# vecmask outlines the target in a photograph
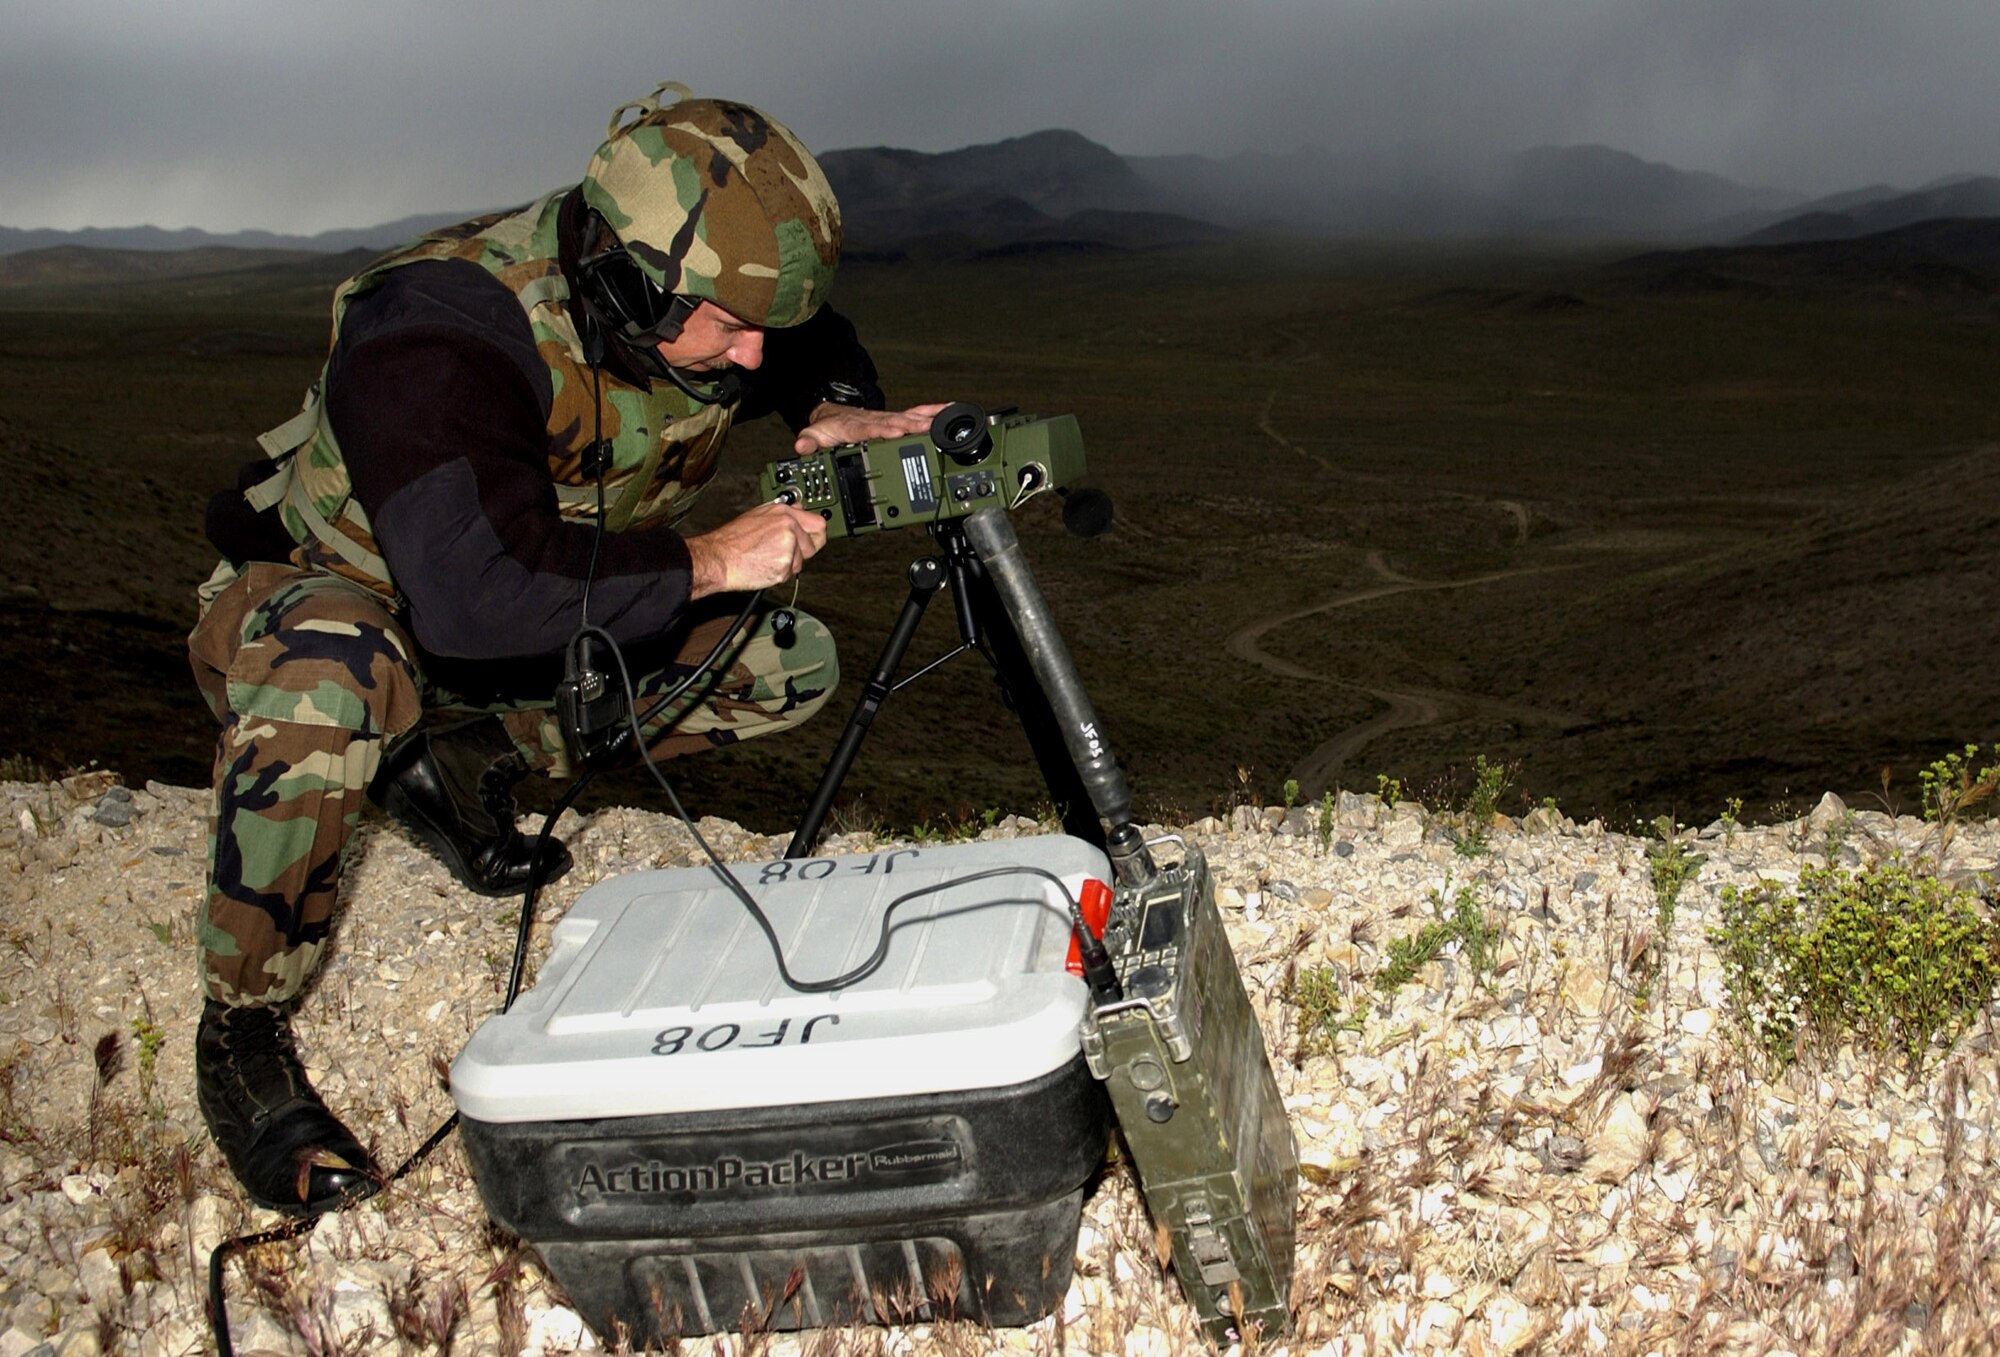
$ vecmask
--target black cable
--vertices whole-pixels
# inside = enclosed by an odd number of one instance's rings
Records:
[[[1026,874],[1040,876],[1057,886],[1067,904],[1071,924],[1080,939],[1095,940],[1083,917],[1079,903],[1059,877],[1042,869],[1028,866],[992,868],[914,890],[894,899],[883,911],[877,945],[868,958],[848,971],[824,980],[804,980],[792,974],[773,925],[751,894],[702,835],[652,755],[640,729],[683,692],[692,681],[710,667],[749,616],[760,596],[752,593],[735,622],[693,671],[642,715],[635,712],[636,692],[617,641],[599,629],[590,628],[607,641],[626,699],[628,731],[646,767],[709,862],[711,870],[736,897],[766,939],[782,981],[799,993],[824,993],[846,988],[874,973],[886,959],[893,927],[890,916],[906,902],[961,885],[1001,876]],[[997,660],[981,646],[962,646],[934,663],[931,668],[967,648],[978,650],[998,672]]]
[[[593,384],[593,439],[589,454],[594,471],[596,494],[595,528],[581,596],[579,632],[589,628],[589,607],[593,583],[605,534],[605,472],[610,456],[604,447],[602,428],[601,368],[596,352],[601,340],[593,326],[590,334],[597,340],[586,348]]]
[[[587,626],[580,629],[572,644],[586,635],[600,637],[610,652],[618,669],[626,698],[627,723],[607,746],[606,755],[614,755],[622,751],[628,740],[643,750],[645,746],[642,727],[655,719],[698,679],[711,672],[721,654],[731,645],[761,599],[761,592],[753,591],[746,595],[743,608],[708,653],[677,683],[642,713],[631,715],[636,702],[636,691],[630,680],[621,650],[615,638],[602,628]]]
[[[781,942],[766,913],[703,836],[654,759],[639,728],[706,672],[741,628],[757,598],[754,594],[741,614],[701,662],[642,717],[633,711],[636,699],[622,652],[606,633],[626,696],[629,728],[644,763],[718,876],[737,898],[765,938],[782,981],[798,993],[824,993],[846,988],[872,975],[886,961],[894,928],[892,917],[903,904],[978,881],[1016,875],[1038,876],[1052,883],[1061,894],[1078,937],[1091,937],[1078,901],[1061,878],[1042,868],[1024,865],[991,868],[913,889],[891,901],[883,910],[877,944],[869,956],[846,972],[821,980],[801,979],[790,972]],[[545,817],[531,853],[531,872],[517,924],[514,954],[500,1012],[509,1012],[521,989],[535,909],[554,826],[595,778],[595,769],[584,772]],[[228,1330],[224,1270],[229,1256],[256,1247],[293,1238],[312,1229],[324,1212],[287,1221],[270,1229],[225,1240],[210,1254],[207,1301],[218,1357],[235,1357]],[[424,1161],[459,1123],[456,1110],[383,1182],[383,1187],[402,1179]],[[355,1195],[328,1209],[342,1211],[367,1198]]]
[[[211,1332],[219,1357],[234,1357],[233,1343],[228,1330],[224,1270],[230,1256],[259,1246],[294,1238],[313,1229],[322,1216],[351,1208],[375,1193],[348,1195],[325,1211],[292,1219],[265,1230],[224,1240],[210,1253],[208,1275],[208,1304]],[[585,771],[546,816],[534,843],[528,885],[524,888],[521,911],[517,925],[514,956],[500,1012],[507,1013],[518,996],[522,981],[535,906],[544,881],[543,874],[549,858],[546,851],[554,826],[596,775]],[[455,1109],[404,1162],[382,1180],[382,1188],[403,1179],[429,1156],[457,1126],[459,1116]]]
[[[500,1012],[504,1014],[511,1009],[521,987],[535,904],[543,882],[542,874],[549,859],[547,851],[555,824],[596,777],[593,770],[584,772],[558,801],[544,820],[532,848],[530,883],[524,893],[522,909],[518,920],[514,954]]]
[[[611,653],[626,700],[627,732],[651,775],[710,863],[710,869],[737,898],[765,938],[782,981],[796,992],[810,994],[843,990],[873,974],[886,961],[894,928],[892,916],[903,904],[978,881],[1016,875],[1035,875],[1052,883],[1064,898],[1072,925],[1081,939],[1093,938],[1077,900],[1060,877],[1041,868],[1023,865],[991,868],[917,888],[895,898],[883,909],[877,944],[869,956],[846,972],[818,981],[793,976],[774,926],[757,902],[702,835],[653,757],[642,730],[701,677],[715,674],[716,661],[735,640],[762,598],[761,591],[750,591],[739,614],[700,662],[642,714],[636,710],[637,695],[617,639],[587,620],[590,595],[605,530],[604,475],[607,458],[602,445],[601,377],[598,363],[591,362],[596,417],[592,450],[597,492],[596,528],[581,601],[579,626],[570,643],[572,650],[587,634],[601,638]],[[291,1239],[312,1229],[322,1215],[350,1208],[367,1196],[350,1196],[322,1212],[289,1220],[274,1228],[222,1241],[210,1254],[207,1301],[218,1357],[235,1357],[227,1322],[224,1270],[229,1256],[261,1245]],[[509,1012],[521,989],[535,908],[554,826],[595,778],[597,769],[586,769],[546,816],[536,838],[516,932],[514,953],[500,1011]],[[456,1110],[383,1182],[382,1187],[402,1179],[424,1161],[458,1125]],[[997,661],[980,645],[961,645],[922,672],[968,648],[978,650],[997,671]]]
[[[653,762],[641,729],[712,668],[724,649],[734,640],[762,596],[751,591],[739,615],[706,656],[644,714],[633,714],[636,697],[618,643],[609,633],[589,622],[589,602],[606,529],[605,473],[611,458],[603,443],[601,381],[602,335],[595,325],[589,325],[583,337],[593,381],[594,434],[589,456],[596,487],[595,529],[581,597],[579,626],[569,645],[572,652],[586,634],[601,637],[615,658],[624,689],[630,732],[653,775],[668,792],[676,810],[700,843],[701,838]],[[347,1209],[374,1193],[347,1196],[324,1211],[292,1219],[269,1229],[224,1240],[212,1251],[209,1262],[208,1307],[218,1357],[235,1357],[228,1329],[224,1269],[231,1255],[265,1244],[293,1238],[312,1229],[322,1215]],[[536,903],[541,887],[554,826],[595,778],[595,769],[580,769],[580,775],[544,819],[531,854],[530,878],[523,894],[508,982],[499,1012],[508,1012],[520,993]],[[429,1156],[457,1125],[458,1113],[454,1110],[400,1166],[384,1178],[381,1187],[402,1179]]]
[[[986,869],[915,889],[891,901],[883,911],[877,945],[867,959],[845,972],[823,980],[804,980],[791,973],[774,926],[748,890],[704,838],[653,757],[638,728],[638,718],[634,716],[630,727],[645,765],[710,863],[710,870],[735,895],[767,941],[781,979],[789,987],[800,993],[824,993],[846,988],[871,975],[886,960],[893,928],[890,917],[904,903],[963,885],[997,877],[1024,874],[1038,876],[1054,884],[1066,902],[1072,926],[1084,936],[1093,936],[1083,918],[1079,903],[1061,878],[1041,868],[1023,865]],[[631,680],[621,653],[613,643],[612,654],[631,709],[635,699]],[[679,689],[654,707],[656,713]],[[713,661],[716,651],[712,651],[704,666]],[[734,633],[734,626],[724,640]]]

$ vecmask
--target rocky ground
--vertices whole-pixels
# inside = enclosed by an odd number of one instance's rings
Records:
[[[1182,831],[1208,854],[1304,1160],[1294,1335],[1263,1352],[1993,1352],[2000,1301],[1996,1035],[1992,1006],[1916,1079],[1866,1049],[1817,1052],[1775,1077],[1741,1048],[1710,929],[1726,885],[1793,880],[1833,845],[1837,858],[1929,857],[1949,879],[1983,890],[2000,850],[1994,823],[1965,824],[1942,853],[1931,825],[1824,804],[1807,820],[1756,828],[1712,824],[1688,848],[1701,856],[1663,935],[1647,841],[1538,811],[1521,824],[1500,819],[1478,856],[1459,851],[1448,816],[1346,796],[1323,836],[1315,812],[1245,809]],[[209,1252],[222,1238],[273,1222],[238,1196],[194,1113],[190,1045],[197,1009],[190,936],[205,863],[204,792],[93,775],[0,790],[0,1357],[199,1353],[209,1344],[203,1296]],[[237,1353],[563,1353],[599,1347],[524,1246],[486,1221],[455,1139],[385,1195],[230,1269],[228,1295]],[[499,1000],[513,943],[513,904],[469,896],[399,830],[376,818],[366,826],[349,878],[352,907],[298,1030],[317,1084],[389,1161],[400,1161],[452,1108],[438,1072]],[[1061,1314],[1023,1331],[987,1331],[965,1324],[689,1341],[683,1351],[742,1353],[1200,1352],[1189,1313],[1160,1271],[1133,1182],[1113,1167],[1089,1196],[1074,1281]],[[537,940],[587,886],[614,874],[692,861],[687,829],[656,814],[614,808],[565,827],[578,867],[542,903]],[[1456,940],[1398,987],[1379,988],[1395,940],[1415,934],[1464,890],[1490,936],[1485,956]],[[773,857],[784,843],[711,820],[702,830],[731,859]],[[1010,819],[986,836],[1042,832]],[[828,852],[876,847],[850,835]]]

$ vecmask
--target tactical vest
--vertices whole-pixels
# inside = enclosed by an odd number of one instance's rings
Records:
[[[548,463],[562,517],[589,522],[597,515],[597,480],[584,470],[591,445],[600,435],[610,446],[611,460],[604,474],[604,526],[611,531],[673,524],[686,513],[699,489],[711,479],[734,404],[701,405],[672,385],[633,385],[600,368],[594,379],[568,308],[569,287],[557,263],[557,218],[567,190],[560,190],[515,212],[494,214],[426,235],[411,246],[377,261],[336,290],[332,310],[335,342],[349,302],[380,284],[389,270],[421,260],[466,259],[483,267],[516,296],[527,315],[538,353],[548,367],[554,395],[547,420]],[[245,493],[246,501],[259,512],[275,506],[297,546],[294,563],[336,573],[391,597],[398,594],[366,514],[355,498],[341,452],[325,411],[325,367],[296,416],[258,438],[277,469]]]

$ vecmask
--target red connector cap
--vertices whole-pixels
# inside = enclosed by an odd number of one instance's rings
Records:
[[[1101,938],[1107,922],[1113,897],[1111,887],[1105,882],[1091,878],[1084,881],[1079,898],[1080,911],[1094,938]],[[1080,942],[1072,929],[1066,967],[1070,974],[1080,977],[1085,975]]]

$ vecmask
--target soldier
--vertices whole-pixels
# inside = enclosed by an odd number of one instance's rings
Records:
[[[565,649],[586,621],[621,644],[643,705],[690,673],[740,613],[744,593],[789,581],[825,541],[814,514],[767,503],[697,537],[671,530],[706,481],[731,421],[775,411],[796,431],[799,451],[923,430],[939,405],[887,412],[872,363],[847,322],[823,304],[839,258],[839,208],[817,162],[786,128],[755,110],[667,86],[617,111],[583,181],[521,208],[439,231],[373,264],[335,291],[330,356],[298,415],[260,440],[268,457],[210,505],[209,534],[225,557],[206,586],[189,653],[199,686],[222,726],[214,775],[212,866],[199,932],[205,1001],[196,1056],[199,1107],[230,1168],[259,1205],[306,1216],[376,1189],[380,1170],[306,1080],[288,1020],[325,947],[342,862],[366,795],[410,826],[468,889],[500,896],[525,889],[535,848],[516,828],[512,786],[528,773],[573,771],[552,707]],[[762,618],[646,732],[657,757],[785,730],[824,704],[839,674],[825,626],[800,614],[784,634]],[[560,876],[571,860],[557,843],[542,874]]]

